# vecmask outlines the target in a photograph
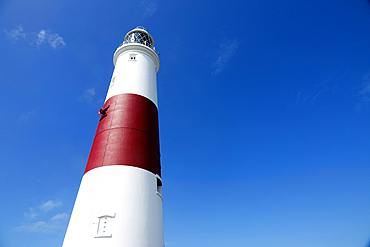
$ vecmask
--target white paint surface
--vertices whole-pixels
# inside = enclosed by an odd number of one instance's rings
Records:
[[[159,61],[158,57],[153,50],[143,45],[133,43],[135,44],[126,44],[117,49],[114,56],[114,61],[115,67],[107,95],[105,101],[116,95],[123,94],[135,94],[143,96],[149,99],[158,107],[157,100],[157,90],[156,73],[159,67]],[[136,59],[132,59],[133,56]]]
[[[156,175],[143,169],[128,166],[114,165],[96,168],[89,171],[83,177],[72,214],[64,241],[63,247],[80,247],[84,246],[93,247],[116,247],[120,246],[135,247],[164,247],[163,230],[162,198],[157,193],[157,179]],[[107,233],[102,230],[106,225]]]

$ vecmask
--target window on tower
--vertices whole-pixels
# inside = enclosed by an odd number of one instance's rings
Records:
[[[156,193],[162,200],[163,202],[162,191],[162,181],[160,177],[158,176],[160,175],[156,175],[156,181],[157,189]]]
[[[136,54],[130,54],[129,57],[129,61],[136,61]]]

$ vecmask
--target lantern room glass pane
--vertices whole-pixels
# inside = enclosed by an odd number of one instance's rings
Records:
[[[151,38],[145,33],[138,31],[132,33],[127,36],[125,42],[124,40],[124,44],[133,43],[137,43],[142,44],[151,48],[153,48],[153,46]]]

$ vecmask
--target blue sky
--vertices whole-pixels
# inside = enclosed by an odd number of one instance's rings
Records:
[[[160,53],[161,66],[158,75],[158,91],[162,162],[165,243],[166,247],[209,246],[269,246],[366,247],[370,244],[370,1],[363,0],[199,1],[133,1],[1,0],[0,5],[0,46],[1,52],[0,75],[0,100],[3,110],[0,126],[0,154],[2,158],[0,173],[0,247],[56,247],[61,245],[90,150],[99,118],[97,111],[103,104],[113,70],[113,54],[127,32],[141,24],[153,36],[156,48]]]

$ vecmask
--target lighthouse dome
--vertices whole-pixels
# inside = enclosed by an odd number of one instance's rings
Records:
[[[154,43],[153,39],[150,35],[145,29],[144,27],[139,26],[137,27],[126,34],[123,44],[136,43],[142,44],[152,49],[154,49]]]

